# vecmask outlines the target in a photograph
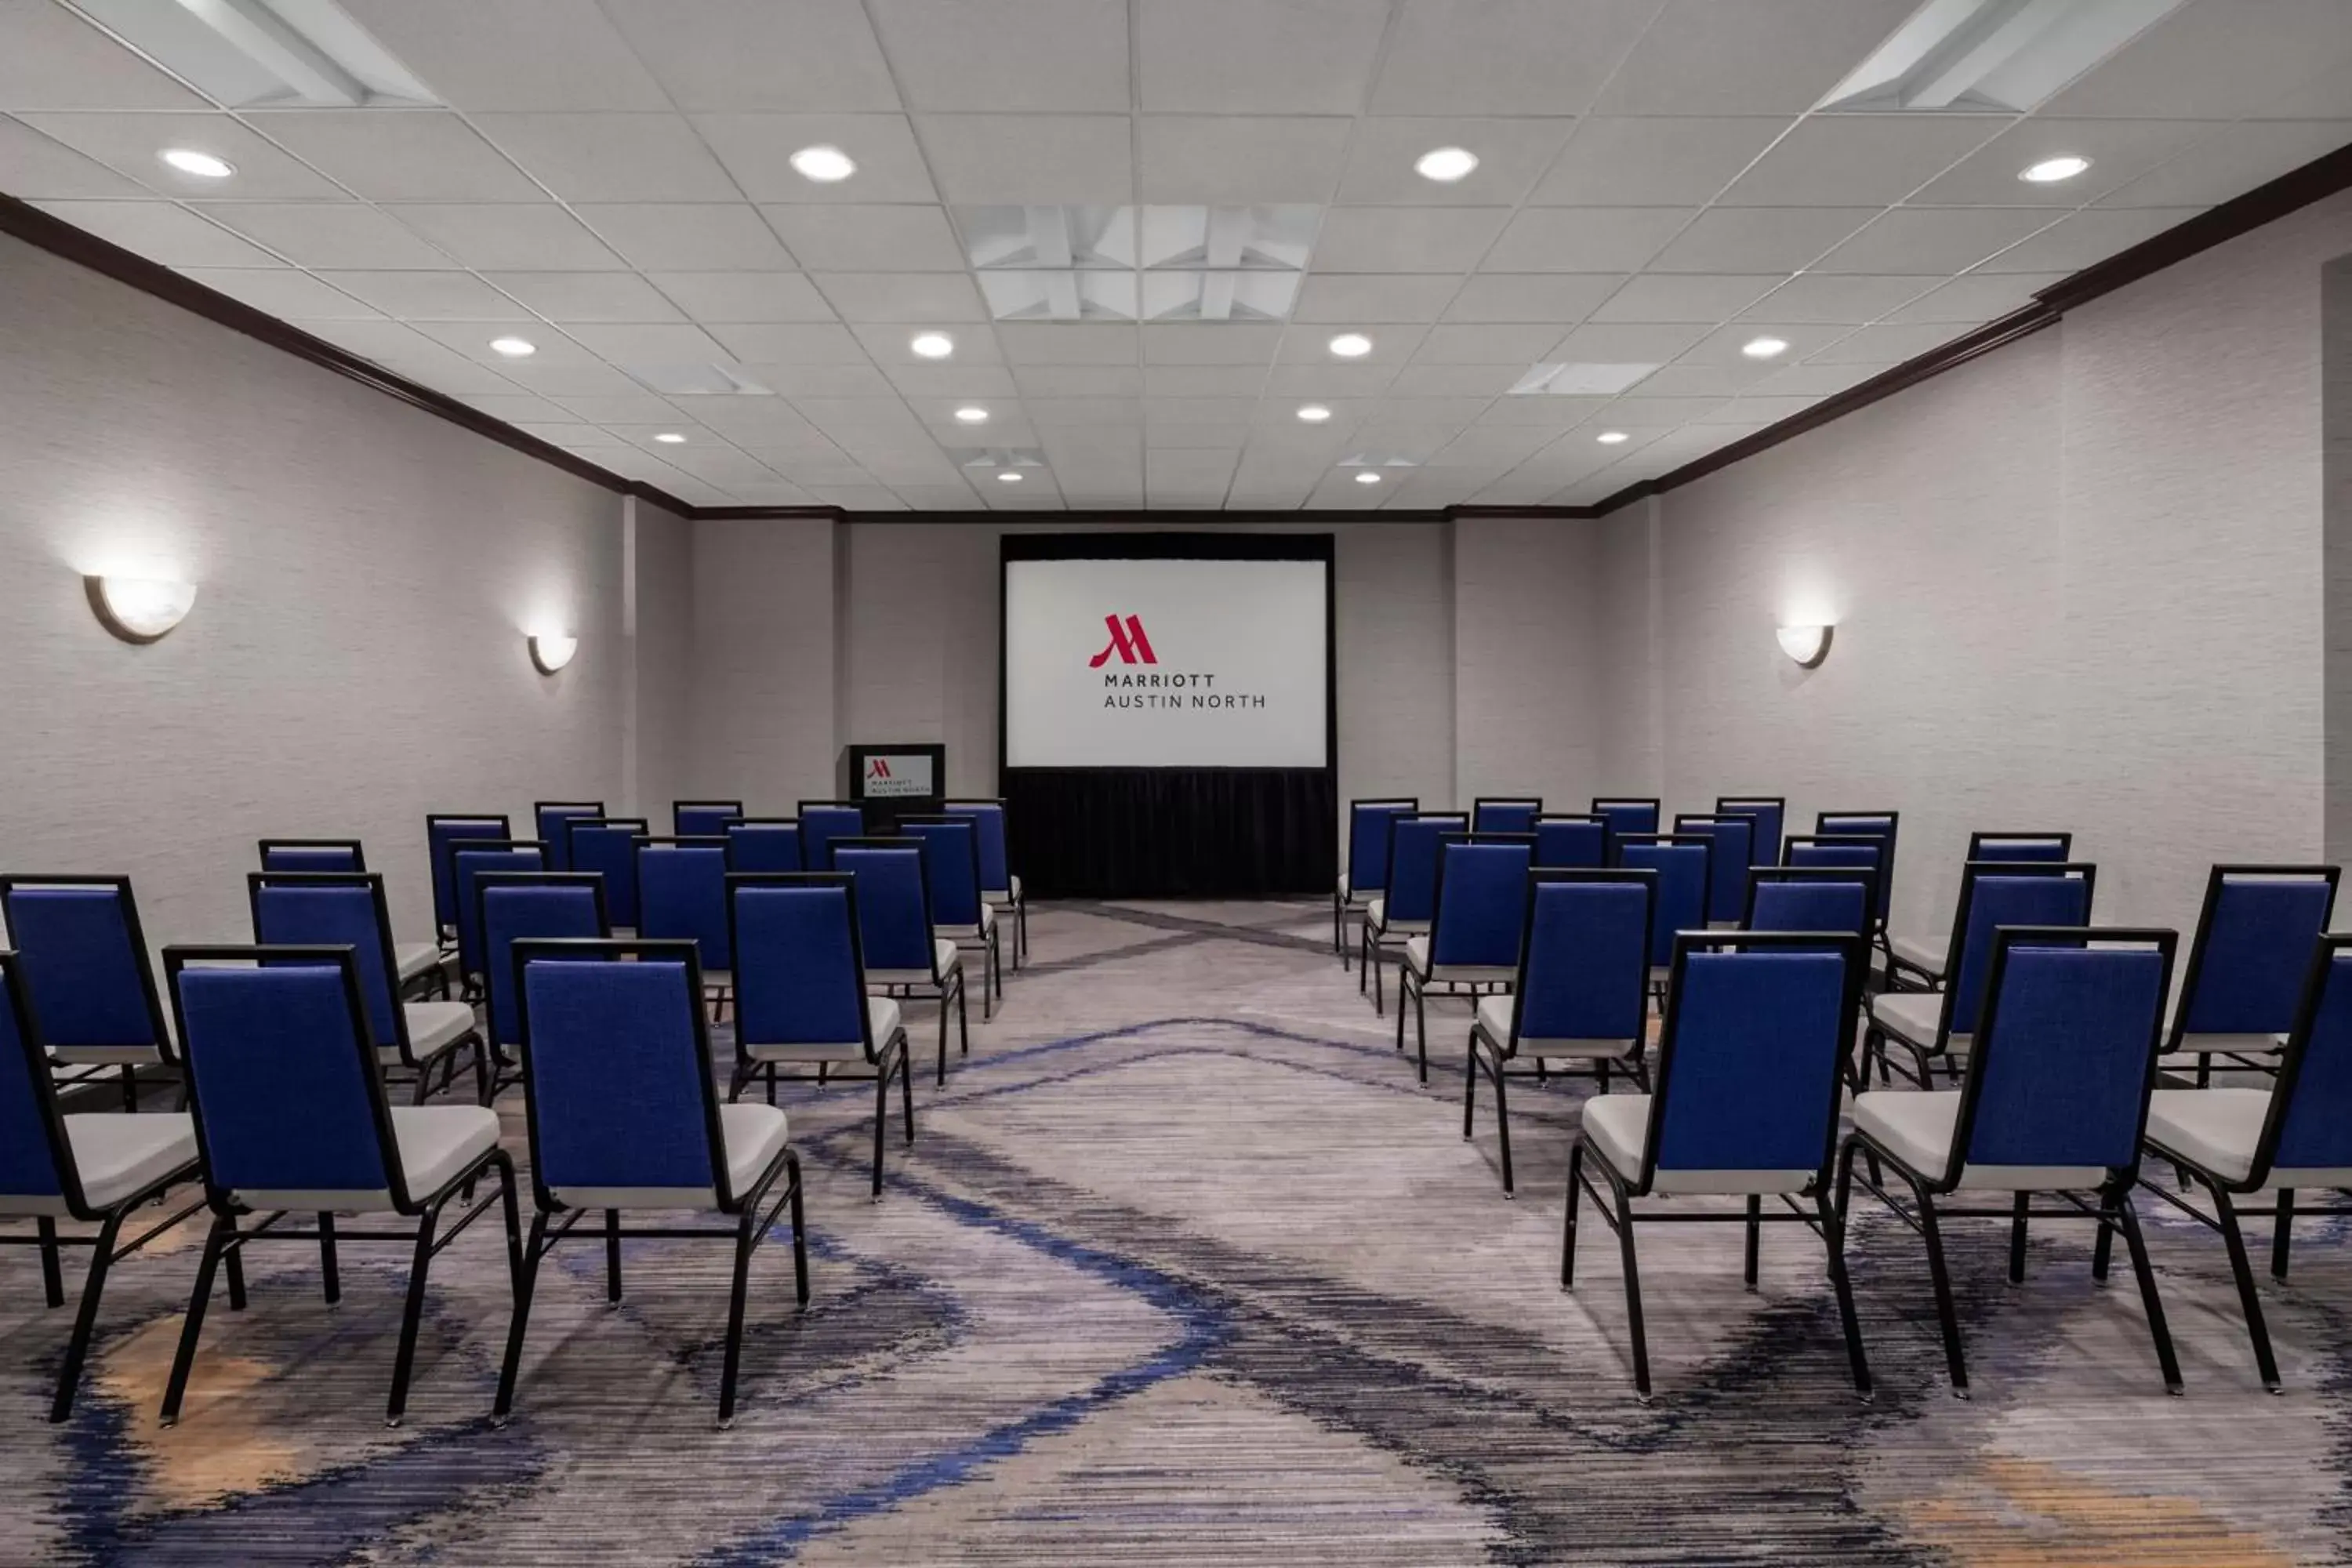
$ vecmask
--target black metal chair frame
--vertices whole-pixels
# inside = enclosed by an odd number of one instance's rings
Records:
[[[497,812],[457,812],[426,814],[426,843],[429,863],[433,851],[433,828],[439,822],[495,823],[499,828],[496,834],[484,836],[485,840],[511,841],[513,837],[509,815]],[[456,895],[454,857],[457,844],[475,841],[470,835],[446,840],[441,847],[441,853],[450,860],[447,868],[429,867],[433,870],[441,872],[454,901]],[[436,939],[446,952],[455,951],[457,942],[455,921],[445,926],[438,922],[437,893],[436,910]],[[428,884],[437,888],[442,883],[436,880]]]
[[[1343,974],[1349,967],[1349,953],[1344,932],[1345,915],[1351,911],[1359,911],[1369,900],[1359,900],[1351,879],[1348,895],[1343,900],[1335,879],[1332,894],[1333,948],[1342,961]],[[1403,814],[1409,815],[1419,811],[1418,796],[1375,796],[1350,799],[1343,820],[1351,853],[1354,816],[1359,808],[1390,806],[1402,808]]]
[[[1026,921],[1028,907],[1025,888],[1015,897],[1011,885],[1015,877],[1011,861],[1010,812],[1007,802],[1002,797],[960,796],[942,798],[941,810],[944,815],[956,816],[961,808],[994,806],[1004,826],[1006,840],[1006,903],[999,907],[1011,909],[1014,919],[1013,967],[1017,973],[1027,956],[1029,940]],[[822,804],[855,805],[858,803],[845,802]]]
[[[947,1062],[948,1002],[950,993],[954,998],[961,1057],[969,1057],[969,1024],[964,971],[959,964],[950,980],[940,975],[935,956],[929,962],[933,976],[929,995],[920,995],[914,983],[877,983],[882,995],[907,1000],[937,1000],[940,1011],[936,1086],[944,1087]],[[913,849],[919,856],[919,880],[927,944],[933,941],[927,859],[928,845],[920,839],[888,837],[842,837],[829,841],[828,853],[842,847],[875,849]]]
[[[184,1097],[184,1068],[174,1046],[175,1037],[165,1024],[166,1014],[157,986],[130,876],[118,874],[0,875],[0,921],[6,921],[5,909],[16,889],[52,887],[110,888],[120,891],[127,936],[139,973],[143,1001],[154,1036],[159,1065],[180,1076]],[[54,1086],[71,1088],[98,1081],[111,1074],[119,1077],[124,1111],[136,1111],[138,1101],[137,1064],[51,1064],[47,1067]]]
[[[1465,810],[1417,810],[1390,816],[1384,832],[1382,901],[1384,912],[1382,924],[1375,931],[1368,900],[1360,912],[1359,993],[1364,994],[1368,974],[1377,1016],[1385,1016],[1381,956],[1383,951],[1399,951],[1413,932],[1397,933],[1392,940],[1384,913],[1394,879],[1395,827],[1401,820],[1437,818],[1459,823],[1458,831],[1467,833],[1471,817]],[[1434,891],[1433,887],[1431,928],[1434,927]]]
[[[728,842],[723,835],[679,835],[659,836],[640,833],[634,840],[632,860],[639,907],[636,929],[641,934],[644,927],[645,879],[643,871],[644,855],[649,847],[662,847],[697,848],[715,848],[719,850],[723,888]],[[712,1022],[723,1021],[730,991],[726,984],[708,981],[704,996]],[[730,804],[725,802],[674,802],[674,814],[679,805],[717,805]]]
[[[2168,1029],[2165,1055],[2192,1055],[2197,1061],[2196,1087],[2209,1087],[2214,1058],[2218,1056],[2232,1068],[2271,1075],[2277,1073],[2280,1063],[2276,1058],[2252,1056],[2242,1051],[2189,1051],[2181,1043],[2186,1037],[2187,1000],[2194,995],[2204,965],[2210,930],[2225,879],[2233,876],[2298,876],[2325,879],[2329,894],[2321,916],[2320,931],[2326,932],[2332,922],[2334,904],[2340,882],[2341,867],[2326,865],[2216,864],[2210,869],[2179,993],[2181,1000]]]
[[[1002,923],[995,919],[983,891],[978,894],[986,934],[973,938],[969,945],[963,941],[955,942],[960,951],[979,952],[983,963],[983,1022],[992,1018],[991,994],[992,985],[996,1002],[1002,1001],[1003,971],[1000,936]],[[971,827],[974,889],[979,888],[977,826],[972,818],[944,814],[909,814],[896,818],[901,829],[899,837],[917,838],[923,836],[904,834],[905,826],[965,826]],[[929,871],[929,841],[926,837],[925,872]]]
[[[541,870],[479,873],[475,879],[476,925],[484,934],[487,960],[489,956],[487,889],[498,887],[587,887],[594,900],[601,940],[609,940],[612,929],[609,909],[605,900],[604,877],[598,872]],[[519,1058],[509,1058],[497,1038],[495,975],[486,967],[480,1005],[484,1032],[477,1037],[486,1042],[483,1056],[489,1062],[488,1077],[480,1090],[480,1104],[493,1106],[498,1096],[523,1080],[524,1069]]]
[[[1450,848],[1457,845],[1519,845],[1528,848],[1532,868],[1533,834],[1454,832],[1439,834],[1429,939],[1433,954],[1433,976],[1415,978],[1409,955],[1399,958],[1400,1010],[1396,1017],[1396,1050],[1403,1051],[1404,1005],[1410,991],[1414,1012],[1419,1082],[1428,1083],[1425,1003],[1430,987],[1439,987],[1444,995],[1469,998],[1474,1017],[1477,997],[1507,993],[1514,981],[1475,982],[1434,978],[1434,943],[1443,910],[1445,868]]]

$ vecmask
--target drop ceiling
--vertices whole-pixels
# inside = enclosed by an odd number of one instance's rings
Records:
[[[2054,86],[2019,65],[1973,96],[1903,30],[1956,0],[341,0],[371,79],[407,84],[354,107],[285,106],[231,69],[166,68],[107,29],[128,0],[0,0],[0,190],[612,470],[702,506],[830,504],[859,510],[1169,507],[1255,509],[1586,504],[1691,461],[2026,303],[2032,291],[2352,141],[2352,5],[2336,0],[2084,0],[2126,16],[2122,42]],[[1178,270],[986,276],[1009,256],[1061,261],[1120,211],[1201,226]],[[814,143],[846,151],[857,173],[820,185],[788,161]],[[1457,184],[1422,179],[1414,159],[1452,145],[1481,160]],[[204,181],[162,164],[166,146],[213,153],[236,173]],[[2074,180],[2032,185],[2019,171],[2061,153],[2092,160]],[[313,0],[207,0],[302,21]],[[1990,32],[2005,0],[1957,0]],[[926,331],[952,338],[944,360],[911,349]],[[1371,339],[1354,360],[1328,347],[1347,331]],[[488,346],[512,335],[539,352],[514,361]]]

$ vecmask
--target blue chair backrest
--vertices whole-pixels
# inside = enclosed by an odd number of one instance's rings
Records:
[[[1692,944],[1682,956],[1661,1043],[1653,1123],[1656,1168],[1664,1171],[1815,1171],[1823,1164],[1835,1122],[1838,1078],[1850,1038],[1849,951],[1787,950],[1764,945],[1731,952]]]
[[[927,905],[921,851],[916,847],[845,847],[834,851],[835,869],[855,877],[861,942],[866,963],[871,971],[933,972],[932,935]]]
[[[1675,820],[1674,832],[1706,837],[1712,840],[1709,865],[1708,919],[1714,921],[1738,921],[1745,912],[1748,872],[1753,863],[1754,821],[1743,816],[1679,816]]]
[[[458,903],[455,888],[451,845],[466,838],[506,840],[511,836],[507,817],[500,815],[433,816],[427,820],[427,847],[436,928],[446,931],[458,923]]]
[[[362,852],[356,844],[305,844],[263,841],[260,847],[260,862],[263,871],[356,873],[364,871]]]
[[[2029,834],[1972,833],[1967,856],[1969,861],[1987,863],[2057,863],[2068,860],[2071,851],[2071,833]]]
[[[1441,848],[1438,886],[1431,943],[1432,963],[1443,965],[1511,967],[1517,963],[1532,862],[1531,843],[1445,842]]]
[[[2186,978],[2177,1029],[2189,1033],[2280,1033],[2291,1026],[2315,946],[2329,922],[2336,889],[2333,872],[2326,868],[2257,869],[2221,867],[2212,872]]]
[[[673,826],[675,837],[723,837],[730,823],[746,815],[742,802],[679,802],[673,805]]]
[[[1716,815],[1738,815],[1750,817],[1756,823],[1752,837],[1752,864],[1759,868],[1779,863],[1785,819],[1785,801],[1773,797],[1722,796],[1716,803]]]
[[[2352,1164],[2352,942],[2335,936],[2318,943],[2311,971],[2310,1022],[2299,1045],[2291,1043],[2277,1092],[2284,1101],[2273,1113],[2278,1123],[2273,1167],[2287,1169],[2342,1169]]]
[[[1010,892],[1009,853],[1003,808],[997,803],[961,803],[950,801],[943,806],[943,815],[970,816],[977,826],[982,887],[990,893]],[[811,869],[821,868],[812,863]]]
[[[1626,1040],[1641,1037],[1646,1023],[1650,886],[1637,879],[1537,879],[1531,888],[1523,973],[1517,989],[1518,1033],[1523,1038]]]
[[[174,979],[182,1037],[208,1178],[218,1189],[380,1192],[390,1184],[376,1110],[381,1090],[362,1047],[347,966],[313,949],[314,963],[274,963],[261,967],[179,968]]]
[[[1790,868],[1823,868],[1868,869],[1876,877],[1884,874],[1885,840],[1864,837],[1826,842],[1815,837],[1791,836],[1784,841],[1784,863]]]
[[[460,965],[464,974],[484,973],[485,955],[478,919],[479,908],[473,879],[485,872],[541,871],[547,868],[541,847],[531,845],[509,848],[478,849],[459,847],[452,857],[454,885],[457,898],[457,921]]]
[[[636,839],[647,834],[648,825],[643,818],[619,818],[599,821],[579,820],[567,825],[568,856],[572,871],[594,873],[603,877],[607,917],[614,924],[634,929],[638,924],[639,906],[636,864]]]
[[[544,1189],[614,1188],[715,1190],[723,1162],[713,1157],[715,1114],[698,987],[679,949],[660,956],[638,950],[641,962],[588,956],[555,962],[526,944],[520,952],[526,1005],[524,1047],[535,1180]]]
[[[796,873],[804,869],[798,821],[788,819],[733,823],[726,829],[728,867],[734,873]]]
[[[1378,893],[1384,889],[1388,833],[1392,817],[1417,810],[1417,801],[1354,801],[1350,806],[1347,871],[1350,896]]]
[[[1525,799],[1486,799],[1474,802],[1472,827],[1477,833],[1525,833],[1531,832],[1535,817],[1541,812],[1541,800],[1531,797]]]
[[[789,884],[738,882],[730,886],[736,950],[737,1039],[759,1044],[844,1044],[866,1039],[864,980],[858,959],[853,891],[848,882],[814,881]]]
[[[1606,865],[1608,838],[1606,824],[1595,817],[1565,816],[1549,816],[1538,815],[1531,828],[1536,840],[1534,864],[1540,868],[1601,868]]]
[[[1434,913],[1440,835],[1466,831],[1467,818],[1461,815],[1422,815],[1392,818],[1384,884],[1384,919],[1389,922],[1431,921]]]
[[[513,943],[524,939],[608,937],[593,883],[506,882],[494,879],[480,885],[481,916],[488,964],[485,973],[487,1005],[494,1040],[503,1045],[518,1042],[522,1032],[514,975]]]
[[[1676,932],[1704,930],[1707,922],[1710,845],[1648,842],[1637,839],[1619,845],[1620,864],[1628,868],[1651,869],[1658,875],[1654,903],[1650,963],[1664,966],[1672,960]]]
[[[854,806],[803,803],[799,814],[804,868],[816,872],[836,868],[831,863],[831,844],[835,838],[864,837],[866,832],[862,809]]]
[[[56,1197],[62,1194],[61,1152],[53,1130],[51,1077],[45,1055],[34,1032],[15,957],[0,952],[0,1195],[10,1197]]]
[[[151,988],[152,975],[128,883],[75,885],[30,881],[9,884],[0,894],[0,911],[5,917],[31,1014],[39,1024],[45,1043],[52,1047],[161,1046],[163,1031]]]
[[[1984,999],[1987,978],[1995,947],[1994,931],[2001,926],[2083,927],[2090,922],[2095,879],[2086,868],[2074,874],[2054,874],[2019,868],[1985,869],[1972,866],[1964,868],[1962,944],[1949,981],[1948,1033],[1973,1034]]]
[[[1872,919],[1866,881],[1800,880],[1765,880],[1757,885],[1747,927],[1752,931],[1776,932],[1827,931],[1867,935]]]
[[[537,803],[534,808],[536,837],[546,845],[550,870],[564,871],[572,869],[569,858],[569,846],[565,825],[573,818],[603,818],[606,814],[603,803]]]
[[[1657,832],[1659,825],[1659,803],[1653,799],[1616,799],[1597,796],[1592,802],[1591,814],[1603,818],[1612,845],[1625,836]]]
[[[1880,839],[1885,846],[1879,863],[1878,919],[1884,922],[1891,906],[1891,889],[1895,851],[1897,816],[1892,813],[1819,813],[1815,831],[1819,835],[1867,837]]]
[[[979,876],[975,828],[968,819],[949,823],[900,823],[899,835],[921,840],[932,921],[941,927],[976,927],[982,919],[982,900]]]
[[[2005,932],[1990,982],[1999,987],[1971,1048],[1969,1070],[1973,1120],[1966,1146],[1969,1164],[2127,1168],[2136,1165],[2159,1023],[2170,980],[2169,932],[2162,943],[2111,949],[2048,944],[2032,931]]]
[[[380,920],[375,885],[363,878],[317,883],[269,880],[267,872],[252,885],[251,908],[254,941],[260,945],[351,946],[372,1045],[393,1046],[399,1039],[400,1017],[397,980],[386,963],[387,939]]]
[[[725,895],[726,858],[723,843],[690,844],[652,842],[640,845],[637,858],[638,934],[647,940],[679,939],[695,941],[705,973],[728,971],[731,966]]]

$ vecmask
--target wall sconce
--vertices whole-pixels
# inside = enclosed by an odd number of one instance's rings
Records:
[[[195,584],[179,581],[92,574],[84,576],[87,597],[96,616],[110,632],[125,642],[142,645],[156,642],[176,626],[192,608],[196,592]]]
[[[565,668],[572,660],[576,651],[578,640],[573,635],[549,633],[531,635],[528,639],[532,663],[541,675],[551,676]]]
[[[1784,625],[1777,628],[1778,642],[1784,654],[1801,668],[1811,668],[1820,665],[1829,651],[1834,627],[1831,625]]]

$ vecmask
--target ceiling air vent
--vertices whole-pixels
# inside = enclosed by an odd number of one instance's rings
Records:
[[[2029,111],[2182,5],[2187,0],[1930,0],[1815,107],[1823,110]]]
[[[69,0],[69,5],[135,49],[228,107],[405,107],[437,103],[432,92],[331,0]]]

